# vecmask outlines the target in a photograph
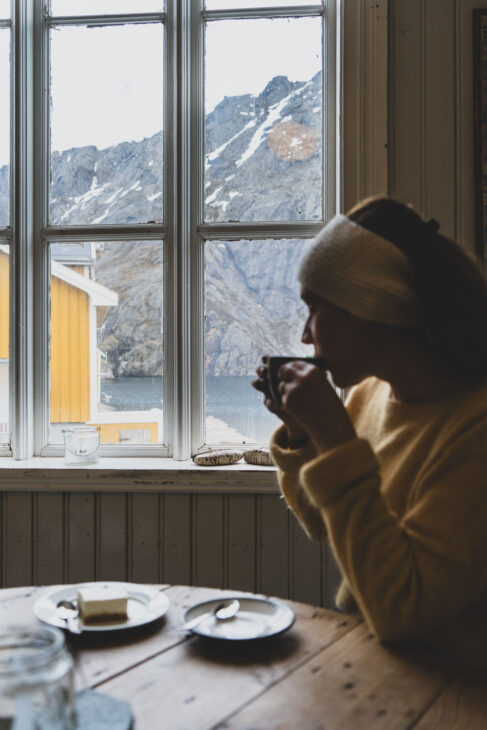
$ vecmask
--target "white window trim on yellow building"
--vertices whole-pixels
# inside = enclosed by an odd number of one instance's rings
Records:
[[[167,0],[167,13],[156,16],[166,24],[165,125],[175,130],[176,146],[165,151],[166,208],[171,211],[164,225],[47,228],[47,179],[41,168],[47,169],[47,96],[35,96],[35,88],[45,88],[48,70],[47,29],[43,29],[39,0],[11,0],[18,22],[13,22],[13,66],[18,81],[13,90],[12,119],[13,161],[17,174],[12,177],[12,199],[24,203],[12,207],[13,232],[0,230],[0,237],[13,246],[12,301],[16,315],[11,328],[11,389],[15,394],[11,408],[13,458],[38,463],[35,454],[49,457],[63,454],[59,448],[46,445],[48,402],[48,380],[45,342],[48,335],[47,289],[49,268],[47,259],[48,243],[89,240],[169,240],[178,242],[174,249],[166,243],[164,261],[166,280],[164,291],[165,310],[174,312],[174,318],[165,320],[165,351],[172,354],[167,359],[165,433],[169,448],[142,446],[104,448],[101,454],[107,457],[106,466],[114,467],[113,456],[135,457],[140,465],[147,463],[143,456],[172,456],[183,463],[203,444],[203,401],[203,241],[271,237],[311,237],[323,223],[255,224],[227,224],[201,225],[202,185],[203,134],[201,110],[203,106],[203,25],[201,10],[195,0]],[[323,174],[329,194],[324,208],[324,220],[369,192],[384,192],[383,183],[387,184],[386,135],[386,97],[380,99],[379,111],[370,91],[387,89],[387,21],[385,0],[372,5],[366,0],[326,0],[321,12],[327,14],[326,63],[329,94],[324,101],[328,150],[339,150],[336,160],[331,154]],[[317,4],[304,7],[261,10],[260,15],[302,16],[316,11]],[[255,11],[225,11],[203,12],[203,17],[254,17]],[[123,17],[95,16],[92,22],[123,22]],[[34,38],[41,51],[43,64],[36,63],[33,57]],[[129,469],[136,462],[130,458],[119,463]],[[345,121],[340,110],[354,111]],[[336,130],[341,133],[341,145],[336,145]],[[180,170],[176,171],[176,159],[184,161]],[[353,138],[353,145],[347,147],[346,136]],[[341,59],[349,63],[337,64],[337,49]],[[37,208],[27,201],[42,200]],[[170,462],[157,460],[157,468]],[[183,30],[191,25],[191,35]],[[35,141],[37,154],[31,155]]]

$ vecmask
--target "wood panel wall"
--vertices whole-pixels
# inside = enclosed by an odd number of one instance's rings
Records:
[[[443,232],[475,251],[474,156],[472,9],[487,7],[487,0],[389,0],[389,190],[391,195],[411,204],[427,217],[433,217],[440,221]]]
[[[117,580],[147,583],[164,583],[207,586],[245,590],[331,607],[339,579],[339,572],[328,547],[311,543],[277,494],[246,494],[76,493],[10,492],[0,493],[1,541],[0,586],[5,587],[67,583],[94,580]]]

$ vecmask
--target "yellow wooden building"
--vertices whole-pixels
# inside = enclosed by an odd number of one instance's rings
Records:
[[[72,424],[100,425],[102,443],[161,442],[162,411],[118,411],[110,409],[100,403],[100,385],[102,355],[97,348],[97,322],[102,320],[103,308],[117,306],[119,295],[90,278],[90,266],[67,265],[51,259],[50,378],[50,420],[53,433],[60,432],[56,427]],[[9,261],[8,248],[0,245],[0,371],[0,387],[8,387],[9,331]],[[2,413],[0,420],[5,423],[6,414]]]

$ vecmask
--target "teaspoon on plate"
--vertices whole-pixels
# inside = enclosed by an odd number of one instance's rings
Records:
[[[79,610],[77,606],[73,601],[65,600],[60,600],[56,606],[56,615],[63,620],[66,621],[68,630],[76,634],[81,634],[82,631],[79,619]]]
[[[230,599],[218,603],[213,609],[198,616],[186,622],[179,628],[186,631],[190,630],[209,617],[214,617],[216,621],[226,621],[236,616],[240,608],[239,600],[234,599]]]

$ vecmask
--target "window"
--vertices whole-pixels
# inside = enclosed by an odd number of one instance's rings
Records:
[[[62,429],[68,424],[99,424],[104,455],[159,455],[185,459],[206,446],[266,442],[276,423],[249,384],[262,353],[303,353],[300,337],[303,318],[296,281],[296,265],[307,243],[335,210],[336,175],[335,142],[335,1],[164,0],[17,0],[12,19],[8,2],[0,2],[0,97],[6,110],[12,97],[12,136],[4,114],[0,146],[0,317],[0,447],[7,451],[9,436],[14,457],[63,454]]]

